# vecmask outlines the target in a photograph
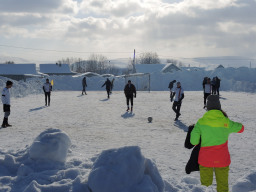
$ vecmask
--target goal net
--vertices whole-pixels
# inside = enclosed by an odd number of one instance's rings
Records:
[[[150,91],[150,74],[148,73],[135,73],[133,74],[126,75],[124,76],[125,78],[125,86],[128,82],[128,80],[131,80],[132,84],[134,84],[136,88],[137,91]]]

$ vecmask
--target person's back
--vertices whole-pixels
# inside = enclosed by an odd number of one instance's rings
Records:
[[[219,98],[217,95],[211,95],[207,97],[207,108],[208,112],[205,113],[203,117],[198,120],[191,134],[191,138],[190,140],[191,144],[198,145],[201,137],[201,145],[198,162],[199,163],[201,180],[202,185],[208,186],[212,184],[213,170],[215,171],[217,184],[217,192],[228,192],[228,178],[229,166],[231,162],[229,153],[228,148],[228,137],[230,133],[240,133],[244,131],[244,126],[240,123],[235,122],[230,120],[227,116],[221,109]]]

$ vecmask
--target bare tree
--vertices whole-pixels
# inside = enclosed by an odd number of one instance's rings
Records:
[[[139,63],[142,64],[159,64],[160,62],[160,60],[157,53],[149,52],[144,52],[146,53],[142,53],[139,58]]]

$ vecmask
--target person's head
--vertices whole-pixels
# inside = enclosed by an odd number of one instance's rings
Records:
[[[207,80],[208,85],[209,84],[211,83],[211,79],[209,77]]]
[[[128,80],[128,84],[131,84],[131,80]]]
[[[11,88],[13,84],[13,82],[8,80],[6,83],[6,87],[8,88]]]
[[[177,82],[177,87],[180,88],[181,87],[181,83],[179,82]]]
[[[208,111],[211,110],[215,110],[213,109],[217,110],[221,110],[221,104],[219,98],[219,96],[217,95],[210,95],[207,97],[207,101],[206,106]]]
[[[175,80],[171,81],[174,83],[177,81]]]
[[[47,83],[49,83],[49,79],[47,77],[46,82]]]

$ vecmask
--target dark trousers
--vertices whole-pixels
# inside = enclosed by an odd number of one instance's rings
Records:
[[[109,98],[110,93],[110,89],[106,89],[108,97]]]
[[[131,103],[131,107],[133,107],[133,95],[128,95],[126,96],[127,106],[129,106],[129,99]]]
[[[48,105],[50,105],[50,92],[45,92],[45,105],[47,105],[47,97],[48,99]]]
[[[3,105],[4,117],[7,118],[8,118],[8,117],[10,114],[10,105],[5,104]]]
[[[217,95],[219,95],[219,87],[216,87]]]
[[[215,95],[216,93],[216,87],[214,86],[212,86],[212,94]]]
[[[212,95],[209,93],[204,93],[204,106],[206,106],[206,100],[209,95]]]
[[[172,108],[173,110],[176,114],[176,118],[178,118],[180,114],[181,102],[174,101]]]

